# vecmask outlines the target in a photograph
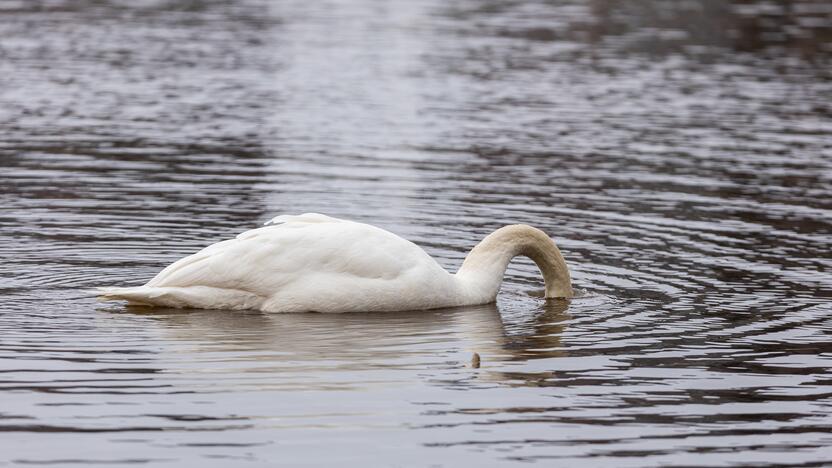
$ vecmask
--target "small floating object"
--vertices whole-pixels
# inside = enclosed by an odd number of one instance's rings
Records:
[[[480,356],[478,353],[474,352],[472,356],[471,362],[470,366],[473,368],[480,368],[481,360]]]

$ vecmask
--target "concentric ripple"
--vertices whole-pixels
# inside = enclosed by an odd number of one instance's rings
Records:
[[[191,1],[0,1],[0,412],[0,466],[300,466],[487,466],[536,463],[542,466],[827,466],[832,463],[832,11],[823,1],[606,1],[310,2],[253,0]],[[370,222],[412,239],[453,272],[476,241],[504,223],[530,223],[552,234],[567,257],[580,296],[570,301],[543,301],[539,274],[529,260],[514,261],[496,305],[398,314],[291,315],[140,309],[95,302],[89,291],[96,286],[141,284],[173,260],[284,213],[311,211]],[[474,351],[482,357],[480,369],[469,366]]]

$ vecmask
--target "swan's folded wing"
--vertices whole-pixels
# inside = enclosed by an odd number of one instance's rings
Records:
[[[294,223],[302,224],[315,223],[344,223],[349,221],[340,219],[317,213],[306,213],[299,215],[279,215],[264,224],[266,225],[270,225]]]
[[[403,275],[415,266],[428,262],[441,269],[425,252],[413,244],[386,231],[364,224],[348,222],[341,223],[314,222],[281,224],[248,231],[233,239],[212,245],[167,267],[145,285],[151,287],[182,287],[203,286],[249,292],[264,297],[271,296],[293,282],[326,277],[339,279],[342,283],[354,278],[393,280]]]

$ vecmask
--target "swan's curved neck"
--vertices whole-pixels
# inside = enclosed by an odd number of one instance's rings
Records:
[[[543,231],[527,225],[510,225],[499,229],[489,235],[473,248],[464,261],[456,276],[463,286],[466,294],[472,300],[487,302],[495,300],[508,264],[514,257],[520,255],[529,257],[535,262],[543,275],[545,283],[545,297],[550,298],[558,297],[569,298],[573,296],[570,274],[565,261],[557,246]]]

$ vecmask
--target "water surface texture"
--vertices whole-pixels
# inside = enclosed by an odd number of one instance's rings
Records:
[[[832,8],[827,1],[473,1],[326,1],[2,0],[0,9],[0,466],[360,466],[827,466],[832,463]],[[561,245],[582,296],[570,301],[542,301],[540,276],[530,261],[514,261],[496,305],[412,313],[335,315],[129,309],[118,303],[98,303],[86,292],[96,286],[140,285],[168,263],[281,214],[310,211],[377,224],[418,243],[453,272],[476,241],[503,224],[522,222],[544,229]],[[474,351],[483,356],[481,369],[466,367]]]

